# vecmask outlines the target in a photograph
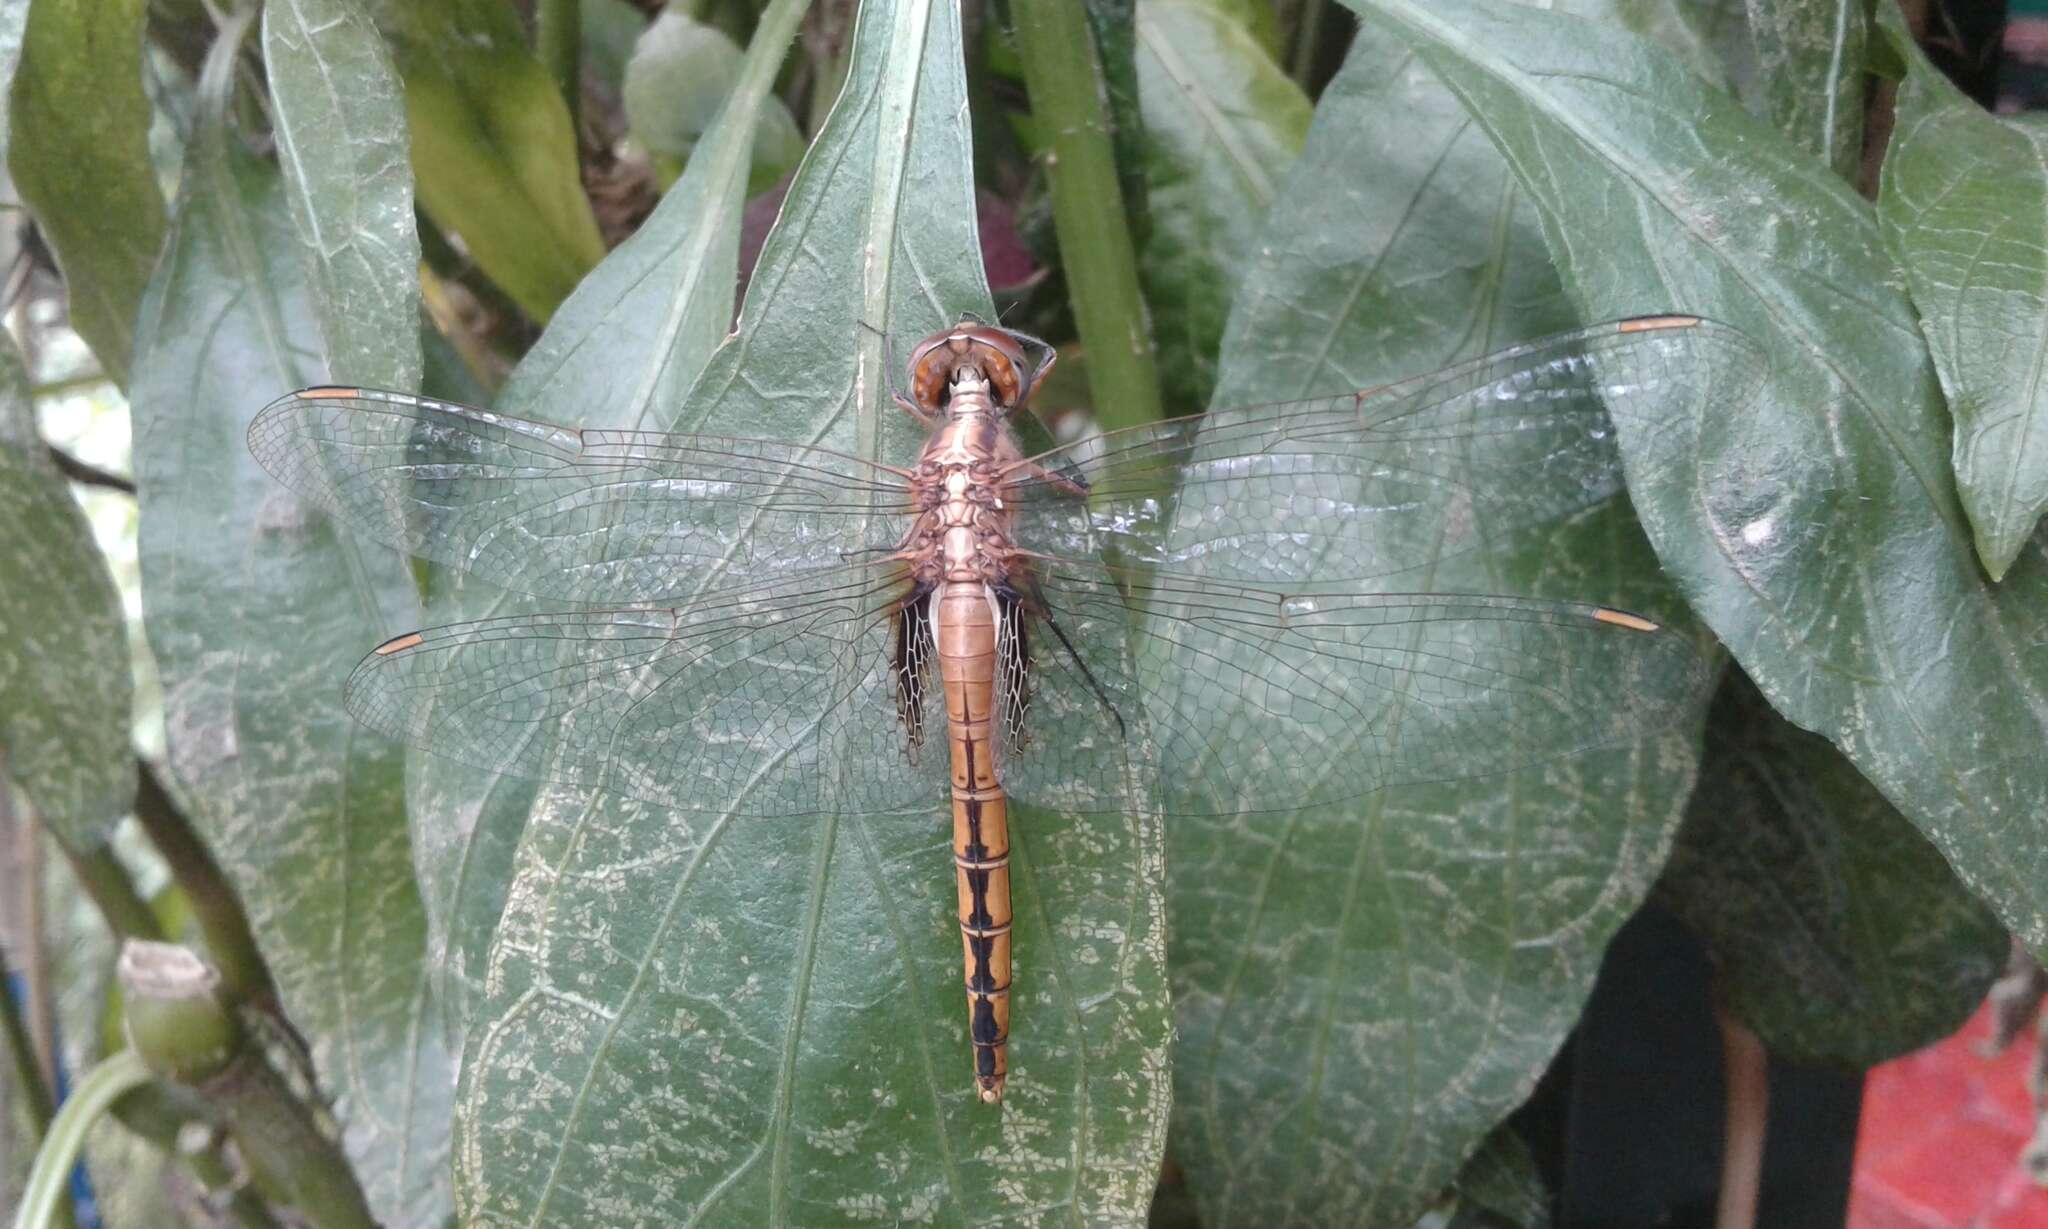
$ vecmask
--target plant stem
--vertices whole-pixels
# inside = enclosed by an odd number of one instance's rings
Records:
[[[172,944],[129,942],[123,949],[116,968],[125,996],[127,1031],[132,1048],[152,1071],[173,1084],[191,1088],[216,1112],[235,1142],[253,1185],[274,1203],[291,1206],[312,1229],[377,1229],[355,1176],[344,1156],[266,1059],[262,1048],[219,997],[220,974],[190,951]]]
[[[0,1029],[4,1031],[18,1086],[29,1111],[32,1142],[39,1148],[49,1132],[55,1112],[54,1100],[13,989],[15,975],[5,964],[4,953],[0,953]],[[76,1224],[67,1192],[55,1209],[53,1223],[66,1229]]]
[[[64,477],[74,483],[114,490],[132,496],[136,494],[136,487],[133,480],[96,467],[54,446],[47,446],[46,452]]]
[[[69,1175],[77,1161],[89,1128],[118,1098],[150,1081],[150,1071],[131,1050],[123,1050],[106,1058],[82,1079],[55,1117],[39,1149],[14,1222],[15,1229],[45,1229],[52,1225],[67,1192]]]
[[[572,131],[577,131],[580,98],[581,36],[580,0],[539,0],[536,13],[536,50],[539,58],[557,85],[569,110]]]
[[[1116,173],[1102,73],[1096,47],[1079,0],[1016,0],[1010,7],[1034,118],[1047,141],[1046,164],[1061,259],[1073,303],[1076,324],[1086,355],[1095,416],[1105,430],[1157,420],[1162,416],[1156,362],[1138,281],[1135,250]]]
[[[1310,78],[1314,71],[1321,40],[1327,0],[1306,0],[1300,9],[1289,73],[1304,91],[1310,89]]]
[[[274,998],[274,982],[258,948],[240,898],[200,838],[165,789],[151,764],[138,760],[138,788],[134,814],[186,896],[214,964],[221,970],[228,991],[234,1002],[268,1002]]]
[[[1725,1117],[1722,1164],[1715,1229],[1755,1229],[1768,1113],[1768,1057],[1760,1039],[1719,1002],[1715,1012],[1724,1038]]]
[[[0,1028],[4,1028],[7,1045],[18,1085],[25,1099],[35,1140],[39,1143],[47,1132],[55,1112],[55,1103],[12,988],[14,974],[4,961],[4,953],[0,953]]]
[[[158,919],[136,890],[126,869],[105,843],[86,850],[75,850],[60,840],[59,845],[81,886],[97,908],[116,939],[161,939],[163,935]]]

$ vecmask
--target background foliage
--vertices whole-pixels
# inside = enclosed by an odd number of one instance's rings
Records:
[[[112,1223],[701,1224],[1541,1225],[1546,1201],[1534,1159],[1506,1121],[1571,1031],[1613,932],[1654,893],[1705,940],[1728,1008],[1782,1057],[1860,1069],[1945,1034],[1971,1009],[2017,939],[2048,954],[2048,667],[2044,360],[2048,288],[2038,124],[1988,114],[1932,68],[1891,0],[1089,0],[629,3],[624,0],[0,0],[12,264],[0,386],[0,768],[59,853],[56,900],[92,904],[57,930],[188,941],[220,970],[196,1008],[235,1042],[223,1067],[179,1065],[117,1102],[94,1159],[135,1139],[152,1163],[93,1166]],[[1343,807],[1211,825],[1019,812],[1017,1076],[999,1113],[973,1104],[965,1074],[944,833],[932,814],[733,825],[407,756],[345,716],[338,680],[384,634],[530,606],[356,541],[272,483],[241,445],[249,419],[276,394],[328,379],[422,392],[570,425],[764,435],[901,460],[916,436],[888,401],[891,358],[961,312],[996,313],[1063,352],[1037,410],[1058,437],[1172,413],[1366,388],[1599,319],[1672,310],[1716,318],[1755,343],[1716,377],[1709,413],[1614,408],[1621,493],[1548,522],[1501,526],[1429,578],[1432,587],[1614,602],[1688,629],[1726,673],[1715,702],[1639,742],[1481,782],[1395,789]],[[101,949],[62,963],[69,1062],[121,1047],[138,987],[109,987]],[[255,1162],[279,1139],[362,1194],[318,1208]],[[126,408],[134,484],[79,460]],[[190,1120],[213,1129],[200,1150],[170,1146]],[[33,1063],[10,1099],[37,1104]]]

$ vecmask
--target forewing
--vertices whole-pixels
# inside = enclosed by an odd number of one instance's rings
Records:
[[[883,568],[855,568],[793,577],[707,598],[684,609],[641,607],[520,616],[438,627],[396,638],[368,655],[348,679],[346,705],[363,723],[427,751],[496,772],[603,789],[680,810],[762,815],[883,813],[938,805],[944,799],[945,747],[931,740],[913,756],[898,707],[888,614],[904,587]],[[927,731],[943,730],[932,693],[922,716]]]
[[[1178,567],[1211,579],[1273,584],[1375,580],[1426,588],[1431,567],[1504,534],[1567,516],[1620,492],[1623,476],[1604,397],[1682,395],[1728,384],[1728,370],[1759,365],[1755,346],[1726,327],[1684,316],[1619,322],[1564,334],[1384,388],[1289,403],[1231,408],[1102,435],[1041,455],[1010,490],[1019,545],[1055,555],[1089,558],[1110,550],[1118,561]],[[1085,504],[1071,493],[1074,478],[1091,488]]]
[[[1391,786],[1487,776],[1639,738],[1680,718],[1702,699],[1711,676],[1687,639],[1631,615],[1598,606],[1493,596],[1326,591],[1289,593],[1177,574],[1062,561],[1040,565],[1046,609],[1079,651],[1077,661],[1048,630],[1030,629],[1031,675],[1027,740],[1004,747],[1004,783],[1019,799],[1086,812],[1132,806],[1124,765],[1142,739],[1154,743],[1167,778],[1157,808],[1172,814],[1219,815],[1288,810],[1354,798]]]
[[[601,605],[679,600],[710,569],[757,576],[829,566],[859,552],[890,546],[908,506],[906,488],[890,471],[826,450],[761,440],[626,431],[574,430],[393,392],[314,387],[286,396],[263,410],[249,430],[251,452],[270,473],[360,532],[413,555],[453,565],[501,588],[548,598]]]

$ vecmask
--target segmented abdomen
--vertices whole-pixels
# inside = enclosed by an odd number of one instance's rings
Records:
[[[1006,1045],[1009,1021],[1011,907],[1006,797],[998,783],[992,734],[996,699],[997,632],[995,614],[985,588],[978,583],[948,582],[934,598],[937,653],[946,701],[952,789],[953,845],[975,1079],[979,1097],[986,1102],[999,1101],[1007,1072]]]

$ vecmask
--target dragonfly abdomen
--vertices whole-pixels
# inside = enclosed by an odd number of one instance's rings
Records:
[[[1008,862],[1007,799],[998,782],[993,739],[998,606],[984,584],[953,579],[943,586],[932,604],[938,660],[946,699],[953,819],[953,850],[976,1089],[983,1102],[999,1101],[1007,1072],[1012,915]]]

